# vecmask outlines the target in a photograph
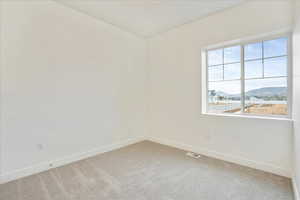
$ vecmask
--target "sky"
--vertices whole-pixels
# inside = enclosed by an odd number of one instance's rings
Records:
[[[245,60],[244,64],[245,68],[245,88],[246,92],[250,90],[266,87],[287,87],[287,78],[279,78],[279,76],[287,76],[287,38],[279,38],[274,40],[270,40],[258,43],[252,43],[244,46],[244,56]],[[208,51],[208,58],[209,90],[223,91],[223,92],[231,94],[239,94],[241,90],[240,88],[241,64],[241,46],[234,46],[223,49]],[[264,77],[267,79],[259,79]],[[254,78],[254,80],[246,80]]]

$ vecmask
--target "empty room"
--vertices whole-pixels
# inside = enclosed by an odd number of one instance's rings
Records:
[[[300,0],[0,0],[0,200],[300,200]]]

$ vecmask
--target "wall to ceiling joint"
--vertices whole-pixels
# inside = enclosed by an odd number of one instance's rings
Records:
[[[118,27],[124,31],[129,32],[144,38],[152,37],[159,34],[187,23],[194,21],[223,10],[240,4],[246,0],[218,0],[210,1],[206,0],[202,1],[186,0],[166,0],[162,1],[144,0],[135,1],[137,0],[108,1],[94,0],[90,1],[74,0],[54,0],[74,9],[87,14],[97,19],[102,20],[110,24]]]

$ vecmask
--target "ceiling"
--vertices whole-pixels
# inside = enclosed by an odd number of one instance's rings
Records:
[[[246,0],[169,0],[55,0],[58,2],[99,19],[142,37],[150,37],[173,28],[195,20],[199,19],[216,12],[236,5]]]

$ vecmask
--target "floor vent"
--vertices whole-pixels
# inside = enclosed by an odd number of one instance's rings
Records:
[[[187,152],[186,155],[190,157],[196,158],[197,159],[201,157],[201,155],[193,152]]]

